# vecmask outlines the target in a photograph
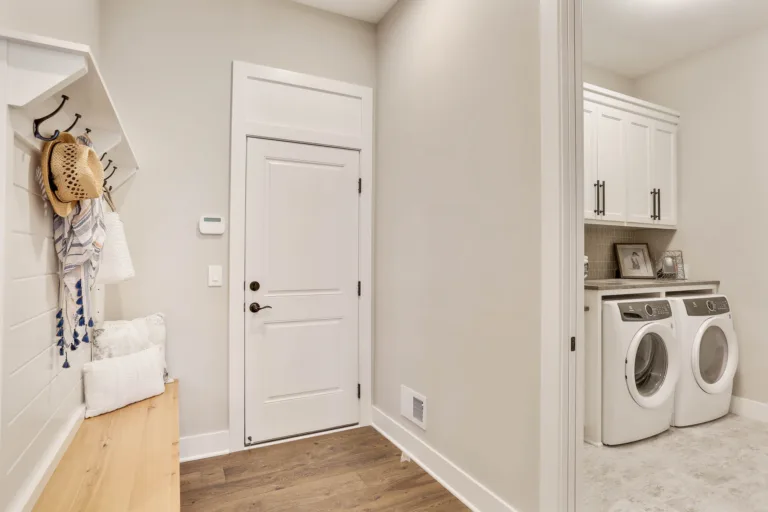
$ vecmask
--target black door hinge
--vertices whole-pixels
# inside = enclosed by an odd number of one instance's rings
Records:
[[[572,352],[575,351],[576,347],[576,339],[575,337],[571,337],[570,342],[570,349]]]
[[[357,293],[360,298],[361,295],[361,281],[358,281],[357,288]]]
[[[357,388],[357,396],[359,400],[361,397],[361,387],[360,383],[358,383]]]
[[[359,178],[358,183],[358,193],[361,194],[362,190],[362,180],[363,179]]]

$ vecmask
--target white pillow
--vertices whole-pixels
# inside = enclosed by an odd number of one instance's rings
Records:
[[[163,368],[159,348],[154,346],[149,349],[125,356],[104,359],[85,363],[83,371],[86,406],[85,418],[103,414],[159,394],[164,393]]]
[[[104,323],[102,327],[96,329],[94,333],[93,348],[93,359],[97,360],[128,355],[147,349],[153,346],[145,333],[140,332],[132,322],[128,321],[109,321]]]
[[[165,374],[166,383],[174,381],[168,376],[166,360],[166,330],[164,314],[158,313],[129,321],[108,321],[95,331],[95,335],[93,355],[94,360],[131,354],[155,346],[159,346]]]

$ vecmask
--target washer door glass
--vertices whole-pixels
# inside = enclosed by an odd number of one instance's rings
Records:
[[[704,322],[700,328],[694,340],[692,354],[692,368],[694,376],[700,388],[707,393],[714,394],[728,392],[732,383],[738,365],[739,353],[735,332],[730,321],[722,317],[714,317]]]
[[[669,325],[661,323],[652,322],[640,328],[628,346],[625,362],[625,381],[630,395],[637,404],[646,409],[654,409],[667,405],[673,396],[680,372],[681,367],[678,343]]]
[[[655,332],[648,332],[641,338],[635,358],[634,373],[635,385],[639,394],[645,397],[650,397],[657,393],[662,386],[667,376],[669,365],[669,357],[664,340]]]
[[[705,331],[700,342],[699,359],[699,371],[704,381],[709,384],[714,384],[722,378],[726,370],[728,359],[728,341],[726,335],[720,327],[714,326],[710,326]]]

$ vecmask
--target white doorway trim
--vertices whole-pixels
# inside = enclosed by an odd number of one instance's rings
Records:
[[[362,292],[359,301],[359,376],[361,387],[360,410],[360,426],[371,425],[372,377],[372,307],[373,285],[372,259],[373,227],[373,93],[371,88],[269,67],[234,61],[232,70],[230,185],[229,281],[229,451],[245,450],[245,369],[244,332],[245,266],[246,147],[247,137],[254,137],[359,150],[362,185],[360,204],[359,267]]]
[[[539,511],[575,512],[581,494],[579,472],[583,434],[582,406],[577,383],[583,367],[583,280],[582,263],[584,246],[581,147],[582,92],[581,81],[581,0],[541,0],[540,5],[540,57],[542,266],[541,289],[541,338]],[[575,341],[575,351],[571,350],[571,338]]]

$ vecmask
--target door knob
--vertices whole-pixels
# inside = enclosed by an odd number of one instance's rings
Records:
[[[258,313],[260,310],[265,309],[272,309],[272,307],[267,305],[268,306],[260,306],[260,304],[256,302],[250,304],[249,308],[252,313]]]
[[[258,291],[260,288],[260,283],[257,281],[252,281],[249,286],[250,290],[253,291]]]

